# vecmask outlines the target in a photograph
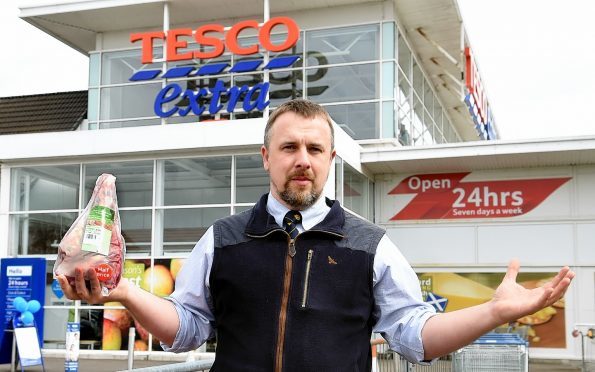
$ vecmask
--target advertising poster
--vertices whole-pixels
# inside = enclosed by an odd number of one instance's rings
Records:
[[[522,216],[540,206],[555,191],[570,180],[570,177],[546,177],[521,179],[491,179],[481,180],[481,175],[472,177],[470,171],[461,173],[425,174],[412,175],[403,179],[395,186],[390,189],[387,195],[406,195],[412,197],[395,215],[392,211],[390,221],[436,219],[451,219],[506,218]]]
[[[161,297],[168,296],[173,292],[175,279],[185,260],[180,258],[172,259],[156,259],[152,268],[150,259],[125,259],[123,276],[132,283]],[[126,309],[105,309],[103,315],[102,350],[127,350],[128,344],[129,330],[131,326],[136,328],[136,335],[134,345],[135,351],[147,351],[150,346],[153,350],[162,350],[158,340],[153,336],[151,346],[149,345],[149,334],[131,315]],[[122,306],[117,302],[107,302],[104,306]]]
[[[0,333],[0,363],[9,363],[11,359],[12,336],[5,337],[5,329],[12,328],[12,320],[17,311],[13,304],[14,297],[21,297],[27,301],[36,300],[41,304],[45,304],[45,288],[46,260],[43,258],[4,258],[1,260],[0,279],[0,319],[2,322],[2,329]],[[44,311],[43,307],[33,314],[37,331],[39,345],[43,345]]]
[[[80,343],[80,323],[76,322],[68,322],[66,330],[65,347],[66,350],[65,355],[65,372],[78,372],[78,363]]]
[[[489,301],[492,297],[497,287],[504,277],[504,273],[461,273],[439,272],[418,273],[423,299],[434,306],[438,312],[449,312],[476,305]],[[550,348],[566,348],[565,309],[565,301],[563,297],[558,302],[535,313],[518,319],[512,324],[506,324],[502,325],[520,333],[526,332],[527,338],[531,347]],[[547,273],[518,273],[517,282],[524,287],[529,289],[540,286],[554,277],[557,273],[551,272]]]

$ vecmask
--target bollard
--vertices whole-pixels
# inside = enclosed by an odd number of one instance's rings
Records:
[[[134,355],[135,332],[135,327],[130,327],[129,329],[128,344],[128,371],[130,371],[133,369]]]

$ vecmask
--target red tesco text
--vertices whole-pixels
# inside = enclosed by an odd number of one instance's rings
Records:
[[[141,63],[148,64],[153,62],[153,43],[155,39],[165,40],[165,54],[167,62],[195,59],[215,58],[221,55],[227,50],[237,55],[247,55],[259,53],[259,45],[271,52],[279,52],[287,50],[295,45],[299,37],[299,28],[296,22],[288,17],[274,17],[261,25],[255,20],[249,20],[238,22],[226,31],[223,25],[217,24],[209,24],[201,26],[194,30],[189,28],[172,29],[166,32],[160,31],[133,33],[129,36],[132,43],[141,41],[142,52]],[[258,37],[258,43],[241,46],[238,40],[240,33],[247,29],[253,29],[257,31]],[[271,37],[272,30],[277,26],[283,26],[287,29],[286,39],[279,44],[273,44]],[[211,47],[201,50],[200,49],[181,51],[188,48],[188,41],[180,38],[193,36],[198,46]]]

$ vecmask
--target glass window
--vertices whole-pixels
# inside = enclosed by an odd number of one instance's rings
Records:
[[[126,251],[129,253],[150,253],[151,249],[151,235],[152,217],[151,210],[123,210],[119,211],[122,228],[122,234],[125,240],[126,246]]]
[[[73,310],[66,308],[46,308],[44,311],[44,327],[43,331],[44,345],[43,344],[44,349],[53,348],[51,349],[65,348],[66,325],[68,321],[74,321]]]
[[[94,164],[89,164],[85,166],[85,204],[89,201],[98,178],[102,173],[110,173],[116,177],[116,184],[118,203],[118,208],[127,207],[140,207],[152,205],[153,173],[153,161],[138,161],[136,162],[121,162]]]
[[[217,220],[230,215],[230,208],[226,207],[222,208],[203,208],[181,209],[170,209],[159,211],[164,217],[163,242],[164,252],[169,252],[190,251],[213,223]]]
[[[426,129],[423,123],[423,106],[420,100],[416,97],[414,97],[414,105],[412,121],[413,121],[412,138],[414,145],[418,146],[423,144],[423,135]]]
[[[398,111],[398,129],[399,127],[398,137],[399,143],[404,146],[410,146],[412,143],[411,133],[412,129],[411,112],[410,107],[408,103],[405,105],[399,106]]]
[[[221,55],[217,57],[213,58],[199,59],[195,58],[188,60],[175,61],[167,63],[168,69],[171,69],[172,67],[187,66],[193,66],[199,68],[205,64],[218,63],[228,63],[230,66],[232,63],[232,53],[226,52]],[[188,43],[188,46],[185,50],[190,51],[199,50],[205,52],[214,50],[213,46],[206,45],[202,45],[198,46],[195,42],[191,43]],[[184,53],[184,50],[181,49],[180,48],[180,52]]]
[[[183,205],[216,204],[231,203],[231,157],[220,157],[164,160],[165,175],[164,182],[164,205]]]
[[[410,96],[412,90],[411,85],[409,80],[405,78],[402,72],[399,67],[398,75],[399,73],[399,94],[404,97],[400,98],[403,99],[408,99]]]
[[[19,254],[25,255],[40,254],[57,254],[58,249],[58,245],[64,235],[68,230],[78,215],[78,213],[69,212],[67,213],[46,213],[24,214],[15,215],[11,216],[11,225],[15,234],[12,241],[15,241]]]
[[[401,69],[403,74],[407,79],[407,80],[411,81],[411,52],[408,47],[402,35],[399,32],[398,39],[398,63]]]
[[[424,104],[429,113],[433,113],[433,107],[434,95],[431,88],[431,84],[427,81],[425,81],[424,88],[424,95],[423,100],[424,98]]]
[[[443,131],[442,124],[442,108],[436,96],[434,96],[433,114],[433,118],[436,123],[437,127],[439,128],[441,132]]]
[[[297,56],[303,57],[303,33],[302,31],[295,46],[285,51],[279,52],[269,52],[269,56],[271,59],[279,56],[299,55]],[[261,45],[259,48],[259,52],[255,54],[247,56],[238,55],[234,55],[234,63],[243,60],[255,58],[264,58],[266,51]],[[257,37],[243,37],[238,39],[238,44],[242,47],[248,47],[254,45],[260,45]],[[287,33],[275,33],[277,34],[272,34],[270,40],[273,45],[282,45],[287,39]]]
[[[383,30],[382,39],[382,59],[395,59],[395,33],[396,31],[394,22],[386,22],[382,24],[382,32]]]
[[[425,129],[423,136],[423,143],[424,145],[435,144],[435,142],[432,136],[431,127],[431,126]]]
[[[131,127],[158,125],[162,124],[161,123],[161,119],[157,118],[152,119],[134,120],[119,121],[109,122],[104,122],[100,123],[100,128],[103,129],[124,128]]]
[[[378,76],[378,64],[365,64],[363,65],[357,65],[312,69],[306,70],[307,78],[307,92],[308,98],[318,103],[337,102],[373,99],[378,98],[378,90],[377,86]]]
[[[382,122],[383,120],[382,126],[383,138],[395,138],[395,128],[394,107],[395,105],[393,101],[388,101],[386,102],[382,102]]]
[[[425,143],[428,144],[433,144],[435,143],[434,139],[436,134],[435,133],[435,126],[432,119],[430,115],[427,111],[424,111],[424,124],[428,129],[426,133],[426,138]]]
[[[416,62],[414,62],[413,67],[413,86],[414,90],[417,94],[420,99],[423,99],[423,90],[424,78],[420,68]]]
[[[292,70],[290,71],[271,71],[269,75],[270,89],[269,97],[270,103],[270,107],[277,107],[281,104],[289,100],[303,97],[303,74],[301,70]]]
[[[135,50],[130,50],[111,52],[106,52],[102,53],[101,76],[101,81],[102,85],[129,83],[129,78],[135,73],[141,70],[151,70],[156,69],[161,70],[163,66],[161,62],[149,64],[145,65],[141,63],[141,49],[133,49]],[[162,47],[154,47],[153,55],[153,59],[162,58]]]
[[[236,156],[236,203],[255,203],[263,194],[268,192],[269,188],[269,178],[268,174],[264,169],[261,155],[250,155],[246,156]]]
[[[306,46],[308,54],[307,65],[312,66],[322,64],[324,59],[327,64],[349,63],[379,59],[379,49],[378,45],[379,25],[377,24],[368,25],[354,26],[311,31],[306,32]],[[323,59],[315,57],[322,54]]]
[[[100,79],[99,79],[101,71],[100,70],[100,53],[91,53],[89,56],[89,87],[94,87],[100,85]]]
[[[88,112],[87,117],[89,121],[97,121],[99,117],[98,113],[99,103],[99,89],[89,89],[88,92]]]
[[[252,111],[247,113],[243,112],[237,112],[232,115],[233,119],[241,119],[258,118],[262,118],[263,116],[263,111],[254,110]]]
[[[161,83],[146,84],[122,86],[101,89],[101,97],[100,120],[146,117],[151,117],[156,116],[153,104],[157,95],[162,88]]]
[[[389,98],[394,98],[395,92],[395,66],[394,62],[384,62],[382,65],[382,98],[386,99]]]
[[[79,188],[80,178],[80,165],[63,165],[61,166],[46,166],[14,168],[12,170],[13,191],[12,195],[11,210],[17,211],[46,210],[78,209]]]
[[[358,214],[363,217],[368,219],[371,217],[369,213],[370,208],[369,203],[369,194],[370,192],[368,178],[361,174],[348,164],[344,163],[343,197],[343,205],[348,209]]]
[[[255,74],[248,74],[236,75],[234,78],[234,86],[242,87],[242,86],[246,85],[249,87],[251,87],[259,83],[263,83],[263,75],[262,73],[259,73]],[[242,101],[243,99],[243,94],[242,96]]]
[[[443,131],[446,141],[446,142],[450,143],[455,141],[452,141],[451,129],[449,124],[448,123],[445,123],[444,127],[443,125]]]
[[[343,205],[343,159],[336,155],[335,160],[335,199],[339,200]]]
[[[336,123],[351,136],[356,140],[363,139],[368,139],[379,138],[379,103],[371,102],[373,103],[365,103],[341,105],[325,106],[325,108]]]
[[[243,107],[245,103],[249,107],[255,105],[260,97],[263,93],[262,89],[254,90],[251,93],[249,99],[247,96],[250,91],[248,89],[252,90],[253,87],[258,84],[263,82],[263,76],[262,72],[257,74],[241,75],[236,75],[233,80],[234,80],[234,86],[240,87],[241,90],[244,86],[246,89],[244,92],[240,93],[239,98],[235,106],[235,110],[243,113],[246,111]],[[256,108],[250,111],[250,112],[259,110]],[[262,99],[262,102],[266,102],[266,99]]]
[[[175,116],[175,115],[165,119],[167,124],[189,123],[198,123],[199,121],[199,117],[190,114],[186,116]],[[228,119],[229,119],[229,113],[224,116]],[[224,115],[218,115],[222,120],[223,116]]]

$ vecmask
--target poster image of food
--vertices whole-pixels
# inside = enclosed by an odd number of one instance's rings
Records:
[[[439,272],[428,272],[424,273],[418,273],[423,299],[432,305],[439,312],[449,312],[480,304],[489,301],[492,297],[497,287],[504,277],[504,273],[461,273]],[[551,305],[533,314],[517,319],[514,323],[501,325],[511,331],[519,333],[527,338],[531,347],[550,348],[566,348],[565,309],[565,298],[562,299]],[[540,273],[518,273],[517,282],[524,287],[530,289],[540,286],[554,277],[556,273]]]
[[[132,284],[162,297],[170,295],[173,291],[175,279],[185,260],[180,258],[154,260],[153,267],[150,259],[125,259],[123,276]],[[136,333],[134,345],[135,351],[147,351],[150,347],[154,350],[162,350],[158,339],[153,336],[151,341],[148,331],[125,309],[110,308],[103,310],[102,350],[126,350],[128,346],[129,329],[134,326]],[[109,302],[104,305],[114,307],[121,306],[119,302]]]

